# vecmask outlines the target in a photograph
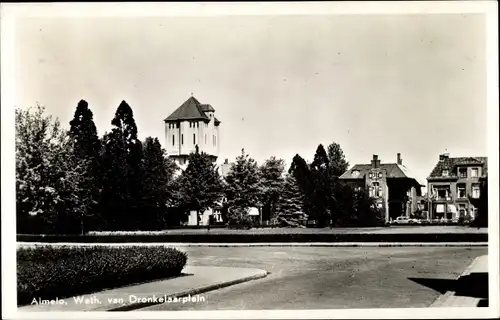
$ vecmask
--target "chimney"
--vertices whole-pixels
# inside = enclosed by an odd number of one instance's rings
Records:
[[[378,160],[378,155],[373,155],[373,160],[371,161],[372,167],[373,169],[374,167],[374,169],[379,167],[380,163],[380,160]]]
[[[449,157],[449,153],[443,153],[445,154],[440,154],[439,159],[439,161],[443,161],[448,159]]]
[[[398,165],[402,165],[402,162],[401,153],[397,153],[397,163]]]

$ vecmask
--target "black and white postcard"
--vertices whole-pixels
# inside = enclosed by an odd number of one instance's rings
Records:
[[[499,317],[498,283],[498,4],[494,1],[335,1],[327,2],[14,3],[1,4],[2,252],[2,316],[9,319],[180,318],[184,319],[335,318],[495,318]]]

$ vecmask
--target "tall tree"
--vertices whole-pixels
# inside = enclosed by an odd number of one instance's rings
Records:
[[[334,207],[335,203],[332,186],[333,187],[329,160],[326,151],[321,143],[317,148],[311,167],[311,172],[314,183],[314,194],[313,192],[315,207],[315,216],[320,227],[327,226],[332,216],[332,208]]]
[[[99,167],[99,161],[100,141],[97,134],[97,130],[93,120],[93,114],[85,100],[81,100],[78,104],[73,118],[70,122],[69,136],[71,137],[73,145],[73,153],[82,168],[82,182],[85,186],[79,189],[81,193],[78,197],[89,200],[88,210],[83,214],[81,218],[87,221],[81,221],[83,227],[85,225],[90,228],[96,226],[92,226],[98,220],[96,216],[97,206],[100,189],[99,176],[100,178]]]
[[[288,173],[293,175],[296,180],[300,190],[303,196],[303,205],[304,211],[310,219],[317,219],[317,212],[315,204],[315,199],[314,192],[315,192],[313,175],[307,163],[300,155],[296,154],[293,159],[290,167]]]
[[[332,142],[328,147],[328,152],[329,166],[331,173],[334,177],[338,177],[342,175],[348,168],[349,164],[345,157],[344,153],[339,144]]]
[[[189,210],[193,210],[197,212],[197,225],[199,222],[200,213],[207,209],[215,206],[222,198],[222,181],[216,166],[212,161],[209,155],[204,152],[200,153],[197,146],[195,153],[190,154],[188,160],[188,165],[179,178],[178,183],[179,189],[177,194],[180,198],[178,200],[183,208]]]
[[[143,144],[143,156],[142,202],[142,206],[145,217],[144,227],[148,228],[159,228],[165,225],[166,217],[166,212],[167,204],[172,197],[172,193],[168,188],[172,181],[176,165],[171,159],[165,156],[165,150],[162,148],[158,138],[147,137]]]
[[[132,110],[126,102],[122,101],[118,108],[112,121],[113,128],[111,132],[106,134],[103,138],[103,150],[102,159],[103,173],[102,175],[103,179],[101,203],[102,214],[107,216],[108,224],[113,228],[135,228],[137,223],[141,218],[139,214],[142,191],[141,185],[142,177],[142,161],[143,155],[142,148],[142,144],[137,137],[137,127],[134,120]]]
[[[262,194],[263,212],[262,211],[263,220],[267,220],[271,219],[275,216],[276,206],[277,203],[284,184],[284,179],[283,175],[285,168],[284,160],[275,158],[274,156],[264,162],[266,163],[259,167],[261,180],[260,182]]]
[[[31,108],[24,110],[17,109],[15,113],[16,141],[16,189],[17,231],[32,233],[71,233],[79,231],[78,217],[88,204],[87,199],[80,197],[81,179],[81,161],[77,161],[73,153],[73,143],[65,131],[61,129],[59,121],[49,116],[44,115],[45,108],[38,105],[35,111]]]
[[[291,226],[304,226],[307,220],[307,216],[304,211],[304,197],[301,191],[298,183],[293,174],[287,174],[283,186],[277,205],[277,210],[278,214],[276,220],[281,224]]]
[[[256,161],[242,150],[242,154],[236,158],[236,161],[232,164],[229,172],[225,179],[225,193],[227,201],[226,204],[229,214],[230,222],[237,224],[239,219],[235,219],[231,218],[231,212],[246,212],[245,210],[250,207],[258,207],[262,204],[260,200],[262,193],[259,171]],[[246,215],[237,215],[243,217],[242,219],[246,219]]]
[[[73,118],[70,122],[69,136],[74,140],[74,152],[77,157],[82,158],[89,159],[93,162],[97,162],[100,146],[100,142],[97,134],[97,130],[93,118],[93,112],[89,109],[88,104],[85,100],[81,100],[78,104]]]

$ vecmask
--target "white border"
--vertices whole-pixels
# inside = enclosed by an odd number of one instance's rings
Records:
[[[35,318],[39,319],[92,318],[124,319],[142,317],[153,319],[165,318],[169,315],[179,319],[232,318],[245,318],[249,319],[264,318],[402,318],[495,318],[499,316],[498,294],[499,284],[498,271],[499,267],[498,250],[499,241],[498,192],[498,47],[498,6],[496,1],[470,1],[388,2],[378,2],[355,2],[231,3],[81,3],[1,4],[1,119],[2,155],[1,159],[2,193],[2,318]],[[484,13],[487,17],[487,47],[488,70],[487,74],[489,190],[489,219],[490,225],[489,232],[490,308],[392,309],[377,309],[266,311],[231,311],[181,312],[86,313],[78,312],[17,314],[15,298],[16,287],[15,244],[15,202],[14,185],[15,181],[14,150],[14,105],[15,89],[12,82],[14,51],[14,20],[21,17],[110,17],[187,16],[246,15],[287,15],[291,14],[310,15],[345,14],[429,14],[432,13]]]

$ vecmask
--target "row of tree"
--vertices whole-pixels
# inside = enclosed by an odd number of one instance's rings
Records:
[[[103,230],[160,229],[186,221],[188,211],[202,212],[209,208],[219,207],[228,225],[248,225],[252,223],[247,213],[250,207],[262,208],[262,220],[282,225],[303,226],[308,221],[315,221],[317,226],[338,225],[374,225],[381,220],[372,200],[362,191],[356,191],[337,179],[349,166],[339,145],[334,142],[326,148],[319,144],[312,163],[307,163],[300,155],[295,156],[287,172],[283,160],[272,157],[259,166],[244,150],[231,167],[228,175],[223,179],[214,163],[207,154],[197,151],[190,155],[187,168],[181,172],[175,163],[166,154],[157,138],[148,137],[143,141],[138,140],[138,131],[131,107],[123,100],[111,121],[112,129],[99,138],[88,103],[82,100],[78,104],[68,131],[62,129],[58,120],[44,114],[44,108],[39,105],[36,109],[16,110],[16,182],[17,226],[19,233],[77,233],[99,229]]]

